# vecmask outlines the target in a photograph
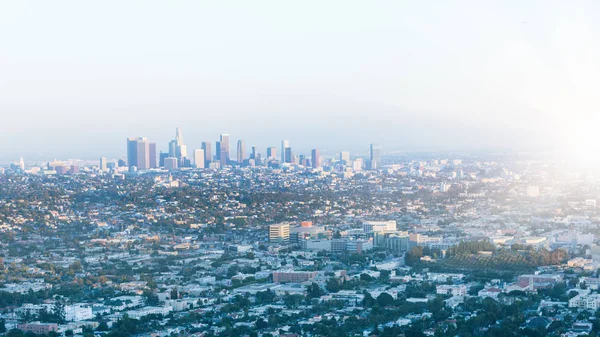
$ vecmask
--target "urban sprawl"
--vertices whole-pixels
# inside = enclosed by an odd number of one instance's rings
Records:
[[[294,154],[288,140],[266,150],[266,155],[238,140],[234,158],[230,157],[230,135],[222,134],[214,149],[209,141],[189,152],[179,128],[167,151],[158,153],[156,145],[145,138],[127,138],[127,157],[82,164],[57,161],[27,165],[24,160],[0,169],[0,336],[254,336],[259,337],[340,336],[532,336],[596,336],[600,329],[600,245],[600,213],[596,203],[600,192],[597,175],[565,169],[565,163],[521,155],[384,154],[379,144],[371,144],[366,157],[345,152],[327,157],[314,148],[308,156]]]

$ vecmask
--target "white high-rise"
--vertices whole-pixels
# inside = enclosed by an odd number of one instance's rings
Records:
[[[204,150],[200,149],[196,149],[194,152],[194,163],[196,168],[205,168],[205,157]]]
[[[347,151],[342,151],[340,154],[340,161],[344,162],[345,164],[349,164],[350,162],[350,153]]]
[[[102,172],[104,172],[108,170],[107,159],[106,157],[102,157],[101,159],[100,157],[100,161],[99,170]]]
[[[281,144],[281,163],[285,163],[286,161],[286,148],[288,148],[290,147],[289,142],[289,140],[283,140]]]

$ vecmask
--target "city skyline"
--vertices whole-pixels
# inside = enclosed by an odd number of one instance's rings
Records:
[[[230,134],[222,133],[215,144],[215,156],[212,155],[212,141],[202,141],[200,147],[192,147],[188,149],[188,145],[184,142],[183,131],[181,127],[176,127],[175,138],[168,143],[168,150],[164,151],[157,147],[156,142],[151,141],[146,137],[133,137],[127,138],[127,151],[126,162],[130,171],[145,170],[162,167],[172,169],[187,167],[204,168],[213,168],[215,162],[220,167],[235,165],[240,166],[246,166],[263,165],[272,163],[301,165],[315,169],[321,167],[323,158],[318,148],[312,148],[308,154],[294,152],[289,140],[281,140],[281,157],[277,159],[275,147],[266,147],[263,152],[255,145],[250,146],[250,153],[246,149],[246,142],[240,138],[236,144],[235,155],[233,159],[230,150]],[[381,146],[377,143],[370,143],[368,161],[370,169],[379,169],[381,160]],[[354,167],[358,164],[350,161],[350,150],[341,150],[329,156],[333,160],[338,161],[347,166]],[[100,157],[100,170],[106,166],[107,157]],[[360,153],[354,157],[360,158]],[[124,161],[121,157],[118,161]],[[373,149],[377,148],[376,154]],[[360,163],[362,169],[362,158]]]

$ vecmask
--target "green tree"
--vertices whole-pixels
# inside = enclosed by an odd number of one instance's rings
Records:
[[[394,298],[389,294],[385,292],[383,292],[377,297],[376,301],[378,305],[382,307],[394,305]]]

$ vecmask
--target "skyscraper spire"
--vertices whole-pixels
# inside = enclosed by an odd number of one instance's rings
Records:
[[[181,128],[179,127],[177,127],[176,130],[176,144],[180,146],[183,145],[184,145],[183,137]]]

